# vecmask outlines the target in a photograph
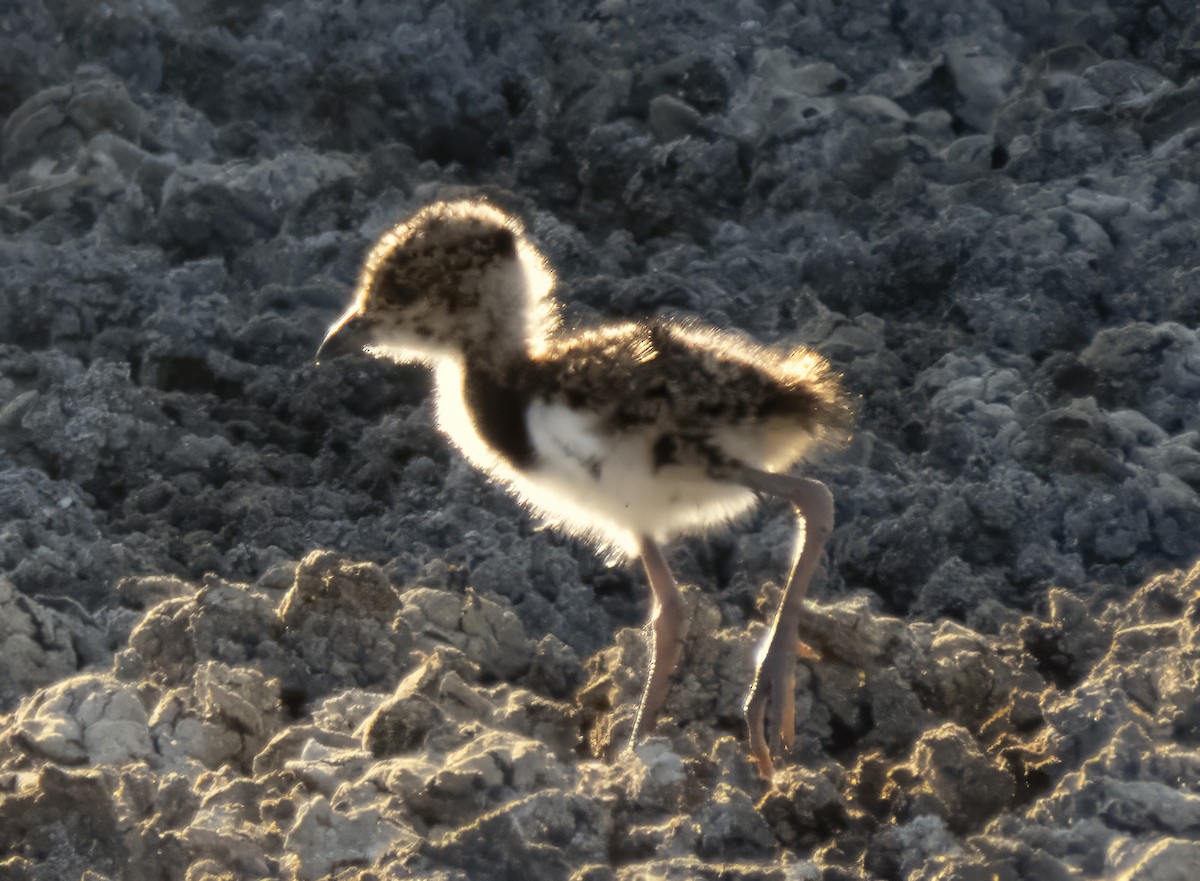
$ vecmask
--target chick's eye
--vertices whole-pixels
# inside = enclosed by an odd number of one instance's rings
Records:
[[[492,231],[486,238],[486,248],[493,256],[504,257],[513,257],[516,253],[516,241],[513,232],[506,228],[499,228]]]
[[[417,290],[405,277],[397,268],[388,266],[381,269],[376,278],[374,293],[381,301],[389,305],[400,307],[409,305],[417,298]]]

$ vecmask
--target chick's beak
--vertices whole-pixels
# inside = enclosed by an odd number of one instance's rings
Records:
[[[357,303],[349,308],[328,330],[315,355],[315,363],[320,364],[325,360],[348,354],[361,353],[364,347],[371,343],[369,321],[365,318],[363,308]]]

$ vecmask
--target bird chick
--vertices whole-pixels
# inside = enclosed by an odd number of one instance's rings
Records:
[[[507,488],[541,519],[619,555],[641,557],[653,595],[651,664],[634,725],[634,740],[652,729],[680,655],[683,620],[679,591],[659,546],[668,539],[721,526],[752,508],[761,493],[782,497],[795,506],[801,534],[782,599],[759,656],[744,708],[751,751],[764,776],[772,772],[772,751],[793,744],[795,733],[795,671],[802,600],[833,524],[833,498],[823,483],[787,472],[815,446],[844,438],[852,422],[847,397],[825,359],[807,348],[768,348],[693,321],[659,319],[607,325],[570,333],[559,330],[551,271],[515,219],[481,201],[433,203],[383,235],[367,255],[351,306],[330,328],[317,354],[356,349],[401,362],[422,362],[434,368],[437,425],[471,463]]]

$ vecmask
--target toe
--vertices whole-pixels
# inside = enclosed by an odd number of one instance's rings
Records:
[[[797,657],[811,661],[817,661],[821,660],[821,656],[819,652],[810,645],[802,640],[797,640],[796,651]]]
[[[781,689],[776,696],[778,725],[777,731],[780,744],[785,748],[790,750],[795,741],[796,717],[795,684],[795,670],[788,671]]]
[[[791,747],[795,740],[796,710],[795,692],[796,672],[795,653],[779,651],[770,653],[764,661],[762,676],[769,684],[767,715],[767,728],[770,740],[769,745],[775,751]]]
[[[760,772],[769,781],[774,773],[766,733],[766,722],[767,696],[764,689],[760,687],[761,681],[757,677],[744,704],[744,715],[747,723],[748,741],[752,756]]]

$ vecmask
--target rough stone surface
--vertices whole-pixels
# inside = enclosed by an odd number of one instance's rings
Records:
[[[744,881],[1191,881],[1200,858],[1200,331],[1200,13],[1193,2],[937,0],[933,2],[510,2],[29,0],[0,14],[0,879],[111,881],[382,878]],[[822,657],[799,663],[796,742],[768,788],[745,755],[740,704],[796,538],[791,511],[769,504],[729,531],[668,547],[689,620],[682,667],[654,737],[625,750],[646,663],[644,576],[537,526],[437,437],[422,371],[364,360],[313,365],[315,345],[345,301],[366,248],[381,230],[430,199],[483,195],[519,214],[556,269],[568,323],[685,312],[770,342],[812,344],[831,359],[858,400],[853,442],[809,467],[834,490],[838,522],[800,634]]]

